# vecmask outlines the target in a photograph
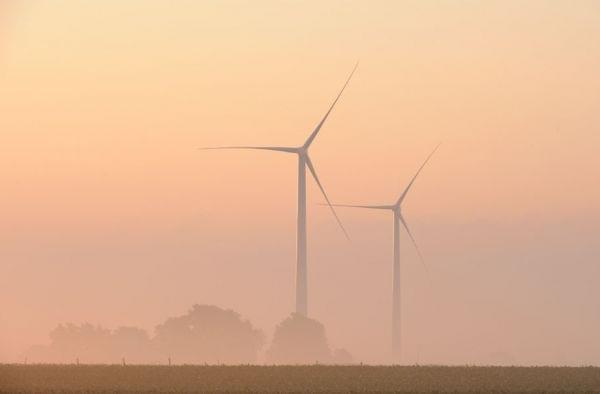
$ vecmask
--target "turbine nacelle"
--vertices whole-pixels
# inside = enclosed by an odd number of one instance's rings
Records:
[[[302,147],[294,148],[296,149],[296,153],[300,156],[306,158],[308,157],[308,147],[300,146]]]

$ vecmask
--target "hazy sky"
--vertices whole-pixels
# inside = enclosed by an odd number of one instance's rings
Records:
[[[358,58],[361,62],[354,78],[312,148],[313,161],[332,200],[349,203],[392,203],[425,157],[438,142],[444,142],[407,197],[404,211],[430,269],[427,277],[405,236],[402,241],[403,344],[406,363],[487,363],[600,364],[600,242],[600,4],[596,1],[314,1],[126,1],[26,0],[1,3],[0,15],[0,361],[19,361],[19,354],[31,344],[48,342],[47,334],[59,321],[142,326],[150,331],[167,317],[182,314],[194,303],[208,303],[234,309],[268,332],[294,308],[296,161],[291,156],[267,152],[198,152],[200,146],[239,144],[293,145],[302,143],[320,119]],[[391,218],[387,212],[338,211],[353,240],[346,242],[311,179],[309,185],[309,314],[325,323],[332,346],[348,348],[360,361],[380,362],[389,348],[391,299]]]

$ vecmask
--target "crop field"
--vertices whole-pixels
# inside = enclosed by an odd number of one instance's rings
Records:
[[[101,365],[0,365],[0,393],[84,392],[88,393],[121,392],[294,392],[523,392],[600,392],[600,367],[458,367],[428,366],[201,366],[135,366]]]

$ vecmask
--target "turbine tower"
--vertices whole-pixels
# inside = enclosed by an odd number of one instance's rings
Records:
[[[353,205],[333,204],[334,206],[355,208],[392,211],[393,215],[393,283],[392,306],[392,354],[393,358],[399,361],[401,353],[401,331],[400,266],[400,223],[404,226],[416,250],[420,260],[426,269],[425,263],[415,240],[401,212],[402,204],[406,196],[420,172],[438,148],[439,144],[429,155],[418,170],[400,196],[393,205]]]
[[[307,317],[308,310],[307,287],[307,232],[306,197],[306,167],[308,169],[320,189],[338,224],[348,239],[349,237],[326,193],[324,188],[319,179],[313,163],[309,155],[309,149],[352,77],[358,65],[357,62],[345,83],[328,110],[304,143],[304,144],[298,147],[262,146],[232,146],[205,148],[200,148],[203,150],[220,149],[239,149],[262,150],[274,151],[288,153],[297,155],[298,159],[298,177],[297,218],[297,242],[296,257],[297,261],[296,272],[296,313]]]

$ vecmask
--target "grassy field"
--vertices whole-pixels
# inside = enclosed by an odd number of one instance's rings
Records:
[[[565,367],[452,367],[430,366],[244,366],[136,366],[99,365],[0,365],[0,393],[48,392],[207,392],[421,392],[525,392],[600,392],[600,368],[592,367],[571,368]]]

